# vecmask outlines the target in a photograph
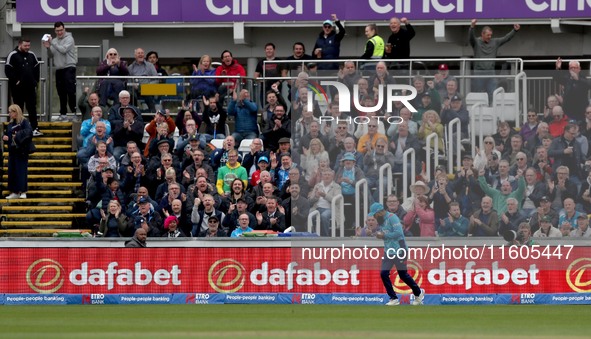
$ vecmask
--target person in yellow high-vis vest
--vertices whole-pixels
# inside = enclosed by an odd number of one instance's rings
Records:
[[[368,24],[365,28],[365,34],[368,39],[365,49],[364,54],[360,57],[363,59],[380,59],[384,56],[385,48],[385,44],[383,39],[378,34],[377,28],[376,24]]]

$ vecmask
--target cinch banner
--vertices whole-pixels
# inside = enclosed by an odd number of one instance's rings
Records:
[[[25,294],[156,294],[179,293],[334,293],[380,294],[384,292],[379,275],[379,259],[324,260],[320,258],[302,258],[302,249],[290,248],[157,248],[141,249],[107,248],[4,248],[0,250],[0,293]],[[567,259],[565,249],[561,257],[513,260],[505,247],[506,258],[501,259],[498,252],[492,259],[487,250],[478,260],[460,259],[435,259],[426,257],[409,261],[409,271],[418,283],[431,294],[548,293],[587,293],[591,291],[591,247],[573,247]],[[394,269],[392,273],[397,292],[408,293],[408,288],[400,281]],[[548,253],[556,252],[557,247],[549,246]]]
[[[484,19],[573,18],[588,17],[591,10],[591,0],[360,0],[350,1],[328,0],[143,0],[19,0],[17,4],[17,21],[21,23],[43,22],[52,23],[56,21],[73,22],[184,22],[285,21],[322,21],[329,18],[333,12],[342,20],[371,21],[384,21],[394,16],[407,17],[411,20],[469,20],[473,18]]]

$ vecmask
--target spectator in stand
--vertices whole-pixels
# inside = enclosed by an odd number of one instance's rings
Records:
[[[191,183],[195,181],[198,176],[197,174],[199,169],[204,169],[207,174],[208,179],[213,180],[214,176],[214,172],[210,165],[203,161],[205,157],[203,151],[198,149],[192,151],[192,163],[184,168],[182,181],[183,185],[187,186]]]
[[[159,62],[159,56],[157,52],[155,51],[149,51],[146,55],[146,60],[152,64],[156,70],[157,75],[160,76],[168,76],[168,74],[166,70],[162,68]]]
[[[510,147],[510,143],[511,137],[517,132],[505,121],[503,121],[498,123],[497,133],[493,135],[494,140],[495,138],[496,150],[503,154]]]
[[[128,230],[128,220],[126,215],[122,212],[122,208],[120,202],[116,200],[110,200],[108,207],[107,212],[100,210],[101,216],[99,231],[102,237],[123,237],[127,236]]]
[[[9,88],[13,103],[19,106],[21,111],[25,111],[25,104],[28,115],[33,132],[33,137],[44,135],[38,129],[36,100],[37,102],[37,85],[40,79],[40,64],[35,54],[29,51],[31,44],[29,39],[25,38],[20,38],[17,47],[7,56],[5,66],[5,73],[8,79]]]
[[[322,181],[322,172],[323,172],[330,169],[330,159],[326,156],[320,156],[318,159],[318,167],[310,174],[310,178],[308,181],[309,187],[313,187],[318,183]],[[284,189],[286,185],[287,187],[287,182],[284,186]],[[338,169],[337,167],[337,172],[340,167],[340,165]]]
[[[123,120],[117,120],[113,122],[113,131],[114,149],[113,154],[118,161],[127,150],[127,146],[129,142],[134,142],[135,145],[141,145],[144,131],[144,124],[138,119],[139,113],[132,107],[127,107],[123,109]],[[100,107],[92,109],[98,111]]]
[[[523,147],[523,140],[520,134],[514,134],[511,138],[510,148],[506,148],[503,154],[503,159],[507,160],[512,167],[517,164],[518,153],[524,153],[528,160],[532,158],[531,154],[528,150]]]
[[[405,233],[410,235],[424,237],[432,237],[436,236],[435,229],[435,214],[433,209],[429,205],[428,197],[423,196],[419,196],[413,201],[413,206],[407,213],[404,218]]]
[[[313,59],[312,56],[305,53],[305,45],[301,42],[295,42],[292,49],[294,53],[285,59],[291,61],[302,61],[298,63],[295,62],[287,64],[285,68],[283,68],[282,73],[282,77],[295,76],[306,69],[306,63]]]
[[[208,237],[206,238],[215,237],[219,237],[223,238],[228,236],[227,232],[221,227],[220,226],[220,220],[215,216],[211,216],[208,220],[208,228],[206,231],[202,231],[198,236],[199,237]]]
[[[303,147],[303,153],[302,159],[301,166],[305,173],[305,178],[309,181],[312,175],[318,167],[320,158],[330,159],[320,139],[312,139],[310,142],[310,146],[309,150]]]
[[[54,28],[56,35],[55,39],[49,35],[48,40],[43,42],[43,46],[48,48],[49,54],[53,59],[53,63],[56,71],[55,76],[56,86],[60,103],[60,117],[56,120],[61,121],[67,120],[67,110],[68,106],[73,114],[76,115],[76,65],[78,61],[77,50],[72,33],[66,32],[64,22],[58,21],[54,23]]]
[[[266,77],[282,77],[282,70],[285,64],[278,63],[273,61],[281,60],[275,56],[276,45],[270,42],[265,44],[265,58],[260,60],[257,64],[254,75],[255,78]],[[281,80],[266,80],[263,94],[271,90],[272,85],[276,85],[275,88],[281,84]]]
[[[182,238],[186,237],[185,232],[184,234],[183,230],[178,228],[178,220],[176,216],[168,216],[164,221],[164,228],[165,232],[162,236],[162,237],[167,238]]]
[[[193,224],[193,228],[192,233],[193,237],[197,237],[200,233],[208,229],[208,219],[212,216],[218,217],[218,220],[224,220],[225,214],[219,210],[214,207],[214,200],[213,196],[209,194],[204,194],[202,200],[198,197],[195,198],[193,207],[192,208],[191,221]],[[203,204],[203,209],[198,208]]]
[[[402,60],[410,58],[410,41],[415,37],[415,31],[406,17],[400,18],[394,17],[390,19],[389,27],[392,32],[387,41],[385,48],[385,59],[393,59]],[[396,69],[407,69],[409,63],[398,61],[395,65]],[[406,27],[402,28],[401,23]]]
[[[317,119],[313,115],[311,111],[305,109],[302,111],[302,115],[295,123],[294,132],[292,136],[295,145],[299,146],[295,148],[301,149],[301,141],[302,143],[305,139],[308,143],[305,147],[309,147],[309,141],[310,140],[315,137],[318,138],[320,137],[320,125]],[[314,122],[315,124],[315,130],[316,128],[315,136],[304,137],[312,132],[312,127],[311,127]],[[326,140],[321,140],[327,149],[329,145],[328,140],[322,136]]]
[[[128,205],[127,204],[126,214],[130,217],[129,221],[134,222],[133,215],[136,214],[139,208],[139,199],[143,198],[147,199],[150,205],[150,208],[154,209],[154,207],[159,205],[149,196],[147,187],[142,186],[137,189],[137,191],[129,195],[128,196],[130,201]],[[103,173],[103,179],[112,172],[108,171],[110,172]]]
[[[278,148],[279,144],[279,140],[283,138],[290,138],[292,129],[291,124],[291,119],[286,113],[286,108],[280,104],[275,107],[274,113],[271,119],[267,123],[266,127],[262,134],[262,136],[268,148],[272,150]]]
[[[266,204],[267,198],[274,197],[278,197],[275,195],[278,191],[275,186],[265,178],[265,183],[260,186],[261,190],[260,191],[255,189],[253,196],[256,196],[255,200],[255,204],[250,210],[251,213],[256,214],[257,211],[262,212],[266,211]],[[279,204],[280,202],[279,198],[277,198]]]
[[[274,84],[271,89],[266,92],[266,104],[263,109],[262,118],[262,124],[265,125],[271,120],[275,109],[278,105],[282,106],[287,109],[287,105],[283,97],[280,93],[278,86]],[[303,106],[302,109],[306,109]]]
[[[510,169],[509,173],[517,178],[520,176],[524,176],[526,169],[529,167],[530,163],[529,159],[525,153],[523,152],[518,152],[515,156],[515,163]]]
[[[525,142],[537,134],[537,129],[540,122],[538,120],[538,116],[534,109],[530,108],[527,113],[527,120],[521,127],[519,133]]]
[[[402,220],[406,214],[406,210],[402,207],[398,198],[395,194],[391,194],[387,196],[386,205],[386,210],[387,212],[395,214]]]
[[[80,135],[82,138],[82,147],[88,147],[91,142],[93,137],[97,135],[97,123],[101,122],[105,126],[105,135],[111,135],[111,131],[112,127],[110,121],[103,119],[103,112],[101,108],[97,106],[93,110],[89,119],[83,121],[81,125],[80,131]],[[103,129],[100,126],[99,129]]]
[[[474,58],[482,58],[493,59],[497,58],[497,54],[500,47],[511,40],[520,29],[520,24],[513,24],[513,30],[501,38],[492,38],[493,34],[492,28],[488,26],[483,27],[479,39],[476,35],[475,30],[477,19],[472,19],[469,31],[469,40],[474,52]],[[474,62],[474,74],[481,77],[474,79],[473,92],[487,92],[489,97],[489,102],[492,102],[492,95],[497,86],[497,79],[489,76],[495,76],[495,61],[493,60]]]
[[[246,193],[246,187],[241,179],[237,178],[231,182],[230,189],[230,194],[222,198],[224,207],[226,207],[228,211],[236,207],[235,205],[239,199],[244,199],[247,203],[247,208],[250,209],[254,206],[254,201],[249,194]]]
[[[28,162],[33,134],[33,130],[30,123],[23,115],[21,108],[18,105],[14,104],[8,107],[10,121],[3,134],[2,139],[8,150],[8,155],[7,188],[11,192],[5,199],[26,199],[26,194],[28,190]]]
[[[437,145],[434,139],[431,143],[430,148],[434,150],[437,146],[440,155],[445,155],[444,138],[444,129],[439,116],[437,112],[433,110],[429,110],[424,113],[422,123],[420,127],[417,135],[420,140],[426,143],[426,138],[433,133],[437,134],[438,138]]]
[[[134,62],[128,66],[129,75],[140,77],[151,77],[158,76],[156,69],[152,63],[148,62],[145,58],[145,51],[141,48],[136,48],[134,51]],[[156,112],[154,96],[141,96],[141,88],[142,84],[157,83],[158,79],[138,79],[136,84],[134,84],[134,89],[135,93],[134,98],[137,106],[137,100],[142,99],[146,104],[150,112]]]
[[[300,170],[298,167],[294,167],[289,170],[288,179],[281,189],[280,196],[281,199],[287,198],[289,195],[289,188],[292,183],[297,183],[300,188],[300,196],[307,197],[310,191],[310,187],[303,177],[300,174]]]
[[[440,112],[442,107],[441,103],[441,99],[438,92],[433,89],[433,81],[427,81],[422,75],[418,75],[413,78],[413,85],[417,91],[417,96],[409,102],[416,108],[423,106],[423,97],[427,95],[430,96],[431,100],[430,104],[436,112]],[[422,124],[423,118],[421,111],[417,109],[418,111],[413,114],[412,119],[420,125]]]
[[[552,115],[553,108],[560,105],[560,102],[558,98],[558,94],[554,94],[556,95],[550,95],[548,96],[546,101],[546,105],[544,109],[542,121],[546,122],[547,124],[551,123],[554,119]]]
[[[384,122],[380,119],[382,115],[375,117],[380,113],[377,111],[373,111],[365,113],[365,117],[362,119],[358,119],[366,123],[359,123],[353,136],[356,138],[360,138],[369,132],[369,123],[374,122],[377,124],[377,133],[386,136],[386,130]],[[335,131],[335,137],[336,139],[336,134],[340,131]],[[373,104],[373,98],[372,101]]]
[[[547,135],[547,136],[551,137],[549,134],[549,125],[545,122],[540,122],[537,127],[536,133],[526,140],[525,145],[526,149],[532,154],[536,153],[538,147],[543,145],[542,138]]]
[[[583,177],[581,166],[584,162],[584,159],[581,153],[580,144],[575,141],[575,134],[577,127],[577,125],[570,123],[564,127],[562,136],[556,137],[552,142],[548,151],[548,156],[553,158],[553,167],[556,171],[558,167],[565,166],[569,168],[570,172],[569,180],[575,184],[579,188],[581,185]]]
[[[354,85],[359,83],[358,82],[362,77],[361,73],[357,71],[355,62],[351,61],[345,61],[342,68],[339,69],[338,76],[338,82],[343,83],[349,90],[352,94]]]
[[[129,240],[125,242],[125,247],[128,248],[145,248],[146,246],[147,232],[145,229],[141,228],[136,230],[133,237]]]
[[[587,238],[591,238],[591,230],[589,227],[589,217],[586,215],[582,214],[578,216],[577,221],[577,227],[571,231],[569,235],[570,237]]]
[[[290,206],[290,213],[286,213],[286,226],[292,226],[296,227],[296,231],[301,232],[307,231],[306,225],[310,209],[310,205],[308,199],[304,196],[300,195],[301,191],[298,183],[292,183],[289,188],[289,192],[290,196],[283,202],[283,206]]]
[[[226,139],[225,130],[227,114],[216,96],[212,96],[207,99],[203,96],[203,103],[205,107],[203,115],[203,121],[205,124],[205,133],[201,134],[201,146],[202,148],[213,139]]]
[[[364,52],[360,59],[382,59],[384,55],[385,47],[384,40],[378,34],[378,29],[377,24],[373,23],[369,24],[365,27],[365,35],[368,40],[366,43]],[[375,66],[372,62],[371,66]]]
[[[285,219],[285,215],[282,211],[283,207],[279,205],[276,197],[272,196],[266,199],[266,211],[256,213],[257,225],[255,228],[257,230],[270,230],[278,232],[283,232],[286,228]]]
[[[263,155],[258,158],[258,162],[256,166],[252,166],[257,169],[252,173],[252,175],[250,179],[250,186],[252,187],[257,186],[260,182],[260,176],[263,171],[267,171],[268,168],[269,170],[269,161],[268,157]]]
[[[248,211],[248,204],[245,197],[239,199],[233,204],[229,205],[228,212],[222,222],[223,229],[225,230],[227,234],[231,234],[236,228],[239,224],[239,216],[245,214],[248,216],[249,221],[248,226],[253,229],[256,227],[257,223],[256,217]]]
[[[444,63],[438,66],[438,71],[434,75],[433,81],[434,83],[434,89],[437,90],[441,98],[445,101],[445,99],[451,99],[451,97],[455,95],[459,95],[458,88],[457,79],[450,74],[448,65]],[[449,89],[448,86],[449,82],[453,82],[453,84]]]
[[[121,60],[117,50],[111,47],[107,52],[103,61],[99,65],[96,70],[96,75],[99,76],[115,77],[128,76],[130,75],[126,61]],[[118,103],[120,92],[124,90],[126,86],[126,80],[119,78],[106,78],[98,81],[98,91],[100,99],[99,105],[106,108],[109,100],[113,100],[114,105]]]
[[[155,196],[155,193],[158,186],[165,181],[165,174],[168,169],[173,168],[176,176],[175,181],[178,182],[180,181],[180,172],[178,160],[172,154],[168,153],[166,149],[161,149],[160,151],[161,153],[150,158],[150,160],[146,174],[148,179],[150,183],[150,191],[152,196]],[[160,145],[164,145],[167,144],[163,141],[164,142]]]
[[[121,178],[125,178],[124,180],[125,184],[123,188],[124,192],[128,195],[132,193],[138,193],[140,188],[143,186],[148,186],[149,182],[146,173],[146,165],[140,153],[136,151],[131,154],[129,164],[120,166],[119,174]]]
[[[513,198],[508,198],[506,202],[507,210],[501,215],[499,223],[499,229],[498,231],[500,235],[504,234],[508,231],[513,231],[518,232],[519,225],[528,219],[518,210],[518,203],[517,199]]]
[[[559,227],[566,223],[572,228],[576,228],[576,220],[579,215],[585,215],[584,213],[577,210],[577,207],[573,198],[565,198],[563,204],[564,209],[559,212],[559,218],[558,223]]]
[[[114,104],[108,111],[108,120],[112,123],[119,120],[124,120],[123,115],[123,109],[129,107],[133,108],[136,112],[140,112],[139,108],[135,106],[130,104],[131,99],[130,94],[127,90],[123,90],[118,93],[119,102]],[[140,113],[137,118],[143,123],[143,119]]]
[[[541,219],[540,225],[540,229],[537,230],[533,235],[534,238],[543,237],[553,237],[559,238],[557,237],[562,237],[562,233],[556,227],[552,226],[551,219],[547,216],[546,216]]]
[[[164,230],[163,225],[163,221],[159,213],[155,212],[149,199],[145,197],[143,197],[138,200],[139,209],[130,217],[134,222],[136,230],[140,228],[147,230],[148,236],[153,237],[158,237],[162,234]]]
[[[271,169],[273,181],[280,191],[282,190],[289,178],[289,174],[290,170],[297,167],[293,162],[290,153],[282,153],[278,156],[281,163],[281,167],[277,168],[277,156],[273,153],[271,153]]]
[[[167,185],[167,189],[165,194],[160,198],[158,207],[157,211],[162,214],[163,218],[168,214],[172,213],[172,205],[175,200],[181,200],[181,204],[185,204],[186,200],[186,193],[184,193],[184,189],[181,185],[176,182],[165,182],[166,185],[162,185],[161,187]],[[166,174],[171,173],[174,178],[175,173],[172,169]]]
[[[213,184],[209,183],[206,177],[201,175],[198,175],[195,180],[195,184],[189,185],[187,192],[187,198],[186,205],[187,211],[191,212],[196,198],[199,198],[202,202],[204,195],[208,194],[212,196],[214,200],[214,207],[219,208],[222,203],[222,198],[218,195],[215,187]],[[204,207],[203,205],[199,205],[196,207],[201,211]]]
[[[581,150],[581,152],[583,159],[586,159],[589,153],[589,139],[585,136],[580,133],[580,129],[578,124],[574,124],[575,126],[573,133],[575,140],[579,145]]]
[[[139,152],[139,149],[135,141],[128,141],[126,145],[126,151],[119,159],[115,159],[118,161],[120,170],[127,170],[127,168],[126,167],[131,165],[132,161],[132,155],[137,152]],[[147,159],[144,158],[140,156],[141,162],[141,163],[146,164],[147,164]],[[121,177],[124,177],[124,173],[119,173]]]
[[[233,98],[228,107],[228,116],[235,116],[235,130],[232,134],[238,145],[244,139],[253,139],[258,137],[259,129],[257,122],[257,114],[258,110],[256,105],[250,98],[249,90],[242,89],[238,96],[234,90],[233,94]]]
[[[330,222],[332,217],[331,203],[335,196],[342,194],[341,186],[334,181],[334,173],[332,170],[323,172],[323,181],[315,186],[308,196],[309,201],[312,206],[311,210],[317,210],[320,214],[321,236],[330,236]]]
[[[145,131],[149,134],[149,138],[146,144],[144,151],[144,156],[148,157],[150,154],[150,147],[153,140],[159,138],[159,139],[166,138],[172,135],[176,128],[176,125],[174,121],[170,116],[168,108],[166,111],[158,110],[155,115],[153,120],[145,127]],[[158,133],[157,125],[165,124],[167,128],[166,130],[166,134],[164,134],[164,130],[161,130],[162,133]],[[174,143],[174,140],[171,147],[171,150]]]
[[[380,93],[379,86],[382,85],[383,87],[381,94],[383,98],[387,97],[387,86],[390,84],[396,84],[396,81],[389,73],[386,62],[382,61],[378,61],[375,67],[375,72],[370,77],[368,81],[369,85],[374,96],[375,97],[371,99],[379,98]]]
[[[444,171],[436,171],[435,179],[429,195],[429,200],[434,210],[435,216],[435,226],[437,230],[439,228],[441,219],[447,217],[449,212],[449,205],[454,199],[454,193],[453,188],[449,185],[449,181],[447,175]]]
[[[331,20],[325,20],[323,23],[323,29],[316,40],[313,50],[313,58],[328,60],[339,59],[340,53],[341,42],[345,35],[345,29],[342,25],[336,14],[331,14]],[[336,70],[339,66],[335,63],[324,63],[322,62],[318,64],[318,70]],[[335,28],[335,25],[338,29],[338,34]]]
[[[452,78],[447,81],[447,84],[443,94],[441,92],[440,94],[442,101],[442,102],[444,106],[449,105],[451,100],[454,96],[458,96],[461,100],[463,97],[458,88],[459,87],[457,79],[456,79],[452,77]]]
[[[565,115],[561,106],[555,106],[552,110],[552,116],[554,119],[549,125],[549,133],[553,136],[551,137],[557,138],[561,136],[564,130],[565,126],[569,123],[569,118]]]
[[[335,182],[341,186],[341,191],[344,198],[344,204],[351,204],[355,208],[345,209],[345,217],[347,225],[355,227],[354,223],[355,213],[355,209],[356,209],[361,211],[362,206],[355,206],[356,183],[365,178],[363,170],[356,165],[356,157],[351,153],[345,153],[341,160],[341,166],[337,172],[335,178]],[[330,168],[327,163],[327,170],[330,170]]]
[[[202,121],[198,113],[194,110],[193,103],[194,102],[190,102],[188,108],[183,102],[183,107],[180,109],[175,118],[175,124],[178,129],[179,135],[183,135],[187,133],[186,124],[189,120],[193,120],[195,123],[195,128],[198,132]]]
[[[495,147],[495,139],[491,136],[486,136],[483,142],[485,146],[481,149],[475,146],[476,155],[474,158],[474,166],[478,171],[488,166],[489,158],[494,154],[497,160],[501,158],[501,153]]]
[[[586,108],[589,104],[588,98],[591,87],[591,82],[581,75],[581,67],[579,62],[575,60],[570,61],[568,65],[569,71],[568,73],[560,71],[562,67],[562,59],[559,57],[556,62],[556,70],[559,71],[554,76],[554,81],[565,87],[563,97],[559,98],[568,116],[578,122],[584,121],[585,117],[584,113]]]
[[[497,236],[497,232],[498,228],[499,220],[497,212],[492,208],[493,204],[492,198],[488,196],[484,196],[481,201],[481,208],[472,214],[470,218],[470,222],[468,232],[468,236],[473,236],[477,237],[482,236]]]
[[[304,154],[304,150],[310,148],[310,144],[312,139],[318,139],[322,144],[324,149],[328,149],[335,141],[330,141],[326,136],[321,133],[320,128],[320,123],[313,118],[314,120],[310,122],[309,128],[309,132],[302,136],[301,138],[297,143],[294,139],[294,143],[301,154]],[[346,122],[343,123],[344,128],[339,130],[337,133],[340,136],[342,136],[341,130],[346,134],[347,129]],[[335,139],[339,139],[337,135],[335,135]]]
[[[523,176],[519,177],[518,182],[518,187],[514,192],[510,181],[503,181],[500,190],[495,189],[489,186],[488,186],[484,177],[485,170],[480,170],[478,180],[483,193],[492,198],[495,211],[501,215],[507,210],[507,198],[515,198],[518,202],[519,209],[521,209],[521,202],[523,201],[525,189],[525,180]]]
[[[249,222],[250,220],[248,214],[244,213],[240,215],[239,214],[238,223],[238,227],[232,231],[231,236],[229,237],[235,238],[242,237],[244,232],[252,232],[253,230],[254,229],[249,226]]]
[[[212,98],[217,92],[217,88],[215,84],[216,79],[212,77],[216,74],[216,69],[211,67],[211,57],[208,55],[203,55],[200,59],[198,65],[193,64],[192,67],[193,71],[191,76],[211,76],[211,78],[193,78],[189,80],[191,85],[190,94],[190,98],[193,99],[198,100],[204,97],[207,98]],[[204,99],[203,101],[204,106],[207,106]],[[217,102],[218,96],[214,96]]]
[[[196,125],[196,121],[191,118],[184,122],[182,129],[182,134],[179,130],[180,135],[176,142],[174,153],[180,158],[182,158],[185,152],[187,147],[190,143],[190,140],[196,141],[195,146],[199,146],[200,136],[198,132],[198,126]]]
[[[182,201],[182,194],[180,199],[175,199],[171,201],[169,210],[165,209],[162,211],[163,217],[168,218],[169,216],[173,216],[177,218],[177,225],[178,229],[182,231],[183,236],[187,236],[192,231],[192,225],[190,221],[190,215],[188,215],[186,203],[187,203],[186,196],[184,201]]]
[[[166,152],[172,152],[174,143],[174,140],[168,129],[168,125],[164,123],[159,123],[156,128],[157,132],[156,136],[150,141],[149,148],[149,155],[152,156],[157,155],[161,153],[159,146],[164,143],[168,145]],[[175,153],[175,160],[179,161]]]
[[[83,121],[91,117],[91,112],[94,107],[99,107],[102,109],[103,113],[107,113],[106,107],[99,106],[99,95],[95,92],[91,92],[90,87],[85,87],[78,101],[77,106],[81,113],[81,120]]]
[[[368,182],[368,186],[372,188],[377,188],[379,183],[379,169],[386,163],[394,167],[395,155],[388,150],[388,143],[386,138],[378,138],[375,144],[375,149],[365,154],[363,162],[363,167],[365,171],[365,176]],[[374,192],[374,198],[376,201],[380,201],[382,197],[378,197],[379,189]],[[384,192],[387,192],[387,184],[384,180]]]
[[[549,196],[542,196],[539,201],[539,205],[530,218],[529,223],[531,227],[531,231],[534,232],[538,230],[541,221],[543,217],[548,216],[551,220],[551,225],[558,225],[559,215],[553,208]]]
[[[225,165],[226,166],[218,168],[217,180],[216,185],[218,194],[222,196],[229,196],[231,192],[231,183],[237,178],[243,181],[243,187],[246,187],[248,184],[248,175],[245,168],[241,166],[238,160],[238,152],[235,150],[230,150],[228,153],[228,160]]]
[[[585,136],[589,142],[590,140],[591,142],[591,105],[588,105],[585,110],[585,119],[582,120],[579,124],[579,128],[581,135]]]
[[[465,217],[461,214],[460,207],[459,203],[455,202],[450,202],[449,208],[448,217],[440,220],[440,226],[438,229],[438,235],[441,237],[463,237],[467,236],[470,221]]]
[[[231,135],[225,138],[223,142],[222,148],[214,150],[212,154],[210,155],[210,159],[211,165],[214,171],[217,171],[218,167],[224,167],[228,159],[228,152],[231,150],[236,149],[236,142],[233,136]],[[239,157],[239,162],[241,161]]]
[[[412,120],[412,113],[407,107],[402,107],[399,112],[400,117],[402,122],[406,123],[408,128],[408,133],[416,136],[418,132],[418,123]],[[399,124],[393,123],[388,127],[387,135],[392,139],[398,131]]]
[[[445,104],[441,114],[441,120],[443,125],[447,128],[449,123],[456,118],[460,118],[460,129],[461,139],[469,139],[469,130],[470,116],[468,110],[464,106],[461,97],[457,95],[453,95],[449,100],[445,100],[450,104]],[[452,138],[452,140],[455,140],[455,136],[448,136],[448,138]],[[455,134],[455,127],[454,132]]]
[[[522,214],[527,217],[534,213],[536,208],[540,203],[540,199],[548,194],[547,189],[545,182],[539,180],[535,168],[529,167],[524,171],[524,175],[526,183],[525,191],[524,196],[524,200],[522,206]]]
[[[549,181],[554,173],[551,165],[551,161],[548,157],[547,149],[543,146],[539,146],[536,151],[536,154],[532,161],[532,166],[536,171],[537,179],[543,182]]]
[[[379,225],[377,221],[374,216],[368,216],[366,219],[364,227],[358,226],[355,227],[355,236],[358,237],[375,237],[377,233],[379,230]]]
[[[430,190],[429,186],[426,185],[423,181],[419,180],[414,183],[414,184],[410,185],[410,187],[411,197],[405,199],[402,205],[402,206],[406,211],[410,210],[413,206],[416,198],[420,196],[424,196],[426,197]]]
[[[563,208],[563,202],[569,198],[575,200],[578,194],[577,185],[570,180],[570,171],[569,167],[565,166],[558,166],[555,171],[556,175],[552,179],[547,182],[549,196],[552,204],[552,208],[558,211]]]
[[[363,170],[364,168],[364,153],[358,152],[356,147],[355,138],[349,136],[344,139],[342,148],[336,157],[336,160],[332,162],[334,165],[333,170],[338,171],[343,157],[346,153],[350,153],[355,157],[356,165]],[[339,125],[338,129],[342,128]],[[328,156],[331,156],[330,151]],[[343,128],[346,130],[346,127]]]
[[[377,140],[382,139],[387,140],[387,136],[378,132],[378,119],[370,119],[367,126],[368,129],[367,134],[362,135],[359,140],[357,147],[357,151],[366,155],[376,151]]]
[[[77,157],[80,164],[86,166],[91,156],[96,152],[98,143],[103,141],[107,147],[107,151],[112,155],[113,147],[113,139],[107,134],[107,130],[105,122],[99,121],[95,125],[95,134],[88,139],[87,139],[85,145],[83,142],[83,147],[78,150]]]
[[[114,173],[116,173],[117,163],[115,158],[111,154],[107,152],[107,147],[104,141],[99,141],[96,146],[96,153],[89,159],[87,168],[89,173],[93,176],[95,171],[99,171],[100,172],[102,168],[108,167],[114,170]],[[84,178],[88,178],[85,175]]]
[[[177,176],[176,171],[173,167],[169,167],[166,171],[164,175],[164,181],[159,185],[158,186],[155,194],[154,197],[156,201],[160,202],[169,190],[169,186],[173,184],[178,184],[176,180]],[[183,186],[181,192],[185,192],[184,188]]]
[[[224,50],[221,54],[222,64],[216,68],[215,75],[216,76],[215,83],[218,87],[218,92],[220,96],[225,96],[230,92],[234,93],[237,89],[237,84],[242,80],[234,78],[223,78],[223,76],[239,76],[244,77],[246,76],[246,72],[242,65],[240,65],[238,61],[234,59],[232,54],[229,50]]]

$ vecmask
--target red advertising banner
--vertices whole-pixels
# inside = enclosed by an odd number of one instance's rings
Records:
[[[331,259],[319,256],[339,248],[321,249],[272,248],[160,248],[138,249],[110,248],[1,248],[0,253],[0,293],[66,293],[79,294],[102,293],[193,293],[231,292],[362,293],[385,293],[379,275],[380,259],[361,258],[349,252],[350,258]],[[529,252],[527,258],[517,249],[502,248],[486,249],[477,259],[467,256],[462,258],[417,256],[408,262],[409,272],[422,287],[431,293],[550,293],[591,292],[591,247],[562,248],[550,245],[547,249],[548,256],[538,257]],[[392,274],[397,292],[408,293],[407,287],[398,279],[395,269]],[[462,247],[449,248],[461,255]],[[368,249],[382,255],[383,249]],[[556,255],[558,250],[562,252],[561,256]],[[470,252],[474,247],[466,247]],[[540,248],[540,253],[547,248]]]

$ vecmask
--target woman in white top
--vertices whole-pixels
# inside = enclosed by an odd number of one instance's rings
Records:
[[[489,157],[492,154],[496,154],[498,159],[501,159],[501,153],[495,149],[495,139],[491,136],[486,136],[484,139],[484,147],[481,149],[475,146],[476,155],[475,155],[473,164],[475,168],[479,171],[483,169],[487,166]]]

